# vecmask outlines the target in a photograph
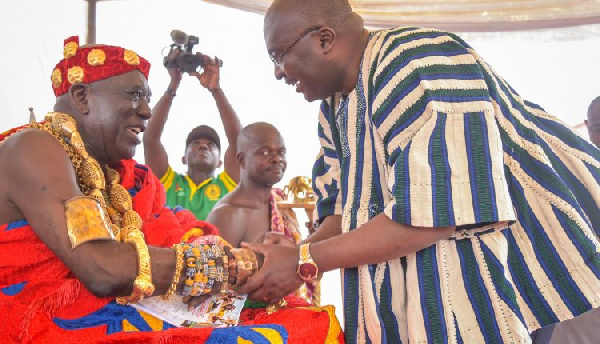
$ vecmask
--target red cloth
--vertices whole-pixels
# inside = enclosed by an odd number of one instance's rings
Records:
[[[339,325],[329,308],[302,308],[288,309],[269,315],[261,311],[252,310],[256,313],[251,317],[246,317],[248,325],[219,329],[202,329],[176,328],[153,317],[140,313],[132,307],[116,305],[113,298],[98,298],[91,294],[62,262],[35,234],[26,221],[18,221],[0,227],[0,343],[75,343],[92,342],[115,343],[144,343],[157,341],[163,343],[186,343],[193,342],[220,343],[237,342],[237,338],[252,340],[258,336],[270,335],[284,343],[301,343],[324,342],[323,338],[340,338]],[[133,196],[133,205],[144,221],[143,231],[149,244],[168,247],[177,242],[185,230],[196,227],[202,228],[206,234],[217,234],[216,228],[202,221],[195,220],[187,211],[181,211],[176,214],[163,207],[165,196],[159,181],[146,166],[137,164],[133,161],[124,161],[117,169],[121,175],[121,182]]]

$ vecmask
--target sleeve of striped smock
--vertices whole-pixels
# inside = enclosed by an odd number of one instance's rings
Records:
[[[386,215],[398,222],[414,226],[431,227],[460,226],[473,226],[515,220],[504,171],[502,144],[489,92],[479,66],[466,45],[443,32],[419,29],[393,33],[381,40],[382,53],[377,60],[377,67],[372,69],[371,77],[373,90],[373,121],[386,149],[389,171],[387,183],[392,201],[385,208]]]
[[[322,101],[319,117],[318,133],[320,144],[320,150],[312,169],[312,179],[313,189],[317,198],[315,219],[320,220],[330,215],[342,215],[340,184],[340,166],[336,150],[335,140],[330,123],[336,123],[329,120],[330,110],[330,102]]]

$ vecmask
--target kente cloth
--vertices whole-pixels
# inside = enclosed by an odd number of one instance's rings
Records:
[[[357,85],[348,96],[336,95],[321,103],[318,130],[321,150],[313,169],[313,187],[318,197],[317,210],[320,219],[332,214],[341,215],[343,234],[352,231],[381,213],[398,223],[418,227],[457,227],[454,235],[415,253],[389,261],[342,270],[346,342],[351,343],[530,343],[530,333],[540,327],[574,317],[600,305],[600,261],[598,241],[593,231],[600,229],[600,151],[576,132],[537,105],[524,100],[468,45],[455,35],[431,29],[407,27],[371,32],[361,64]]]
[[[271,227],[269,231],[282,234],[286,237],[291,239],[298,244],[301,240],[301,233],[295,212],[292,208],[280,209],[277,205],[277,203],[286,199],[283,190],[273,187],[269,201],[270,205],[271,221]]]
[[[343,342],[343,335],[332,307],[306,307],[306,303],[290,301],[290,305],[294,306],[269,315],[264,309],[248,310],[252,315],[243,317],[249,325],[218,329],[206,328],[178,328],[130,306],[117,305],[114,297],[98,298],[91,294],[62,262],[36,235],[25,219],[0,226],[0,333],[0,343],[146,343],[151,342],[172,343],[297,343],[315,342],[332,343]],[[175,212],[161,206],[164,202],[164,194],[158,180],[146,166],[130,161],[123,161],[116,169],[120,173],[122,183],[133,197],[133,207],[145,221],[142,230],[149,244],[168,247],[177,242],[186,229],[199,228],[206,234],[218,234],[218,230],[210,224],[197,220],[190,212],[182,210]]]
[[[223,197],[237,186],[236,182],[224,171],[218,174],[216,178],[210,178],[197,185],[187,174],[181,174],[176,172],[169,166],[168,170],[160,180],[164,186],[167,198],[166,203],[170,208],[182,207],[194,213],[197,219],[204,220],[217,202]]]
[[[277,206],[277,202],[284,201],[286,197],[282,189],[276,188],[272,188],[270,199],[271,227],[269,231],[282,234],[297,243],[301,242],[301,234],[295,211],[290,208],[281,208]],[[317,287],[318,281],[307,281],[293,294],[311,303],[318,304],[320,303]]]

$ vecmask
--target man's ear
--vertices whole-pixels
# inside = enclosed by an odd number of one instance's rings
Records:
[[[73,103],[75,108],[82,114],[89,114],[88,98],[90,90],[88,84],[74,84],[69,90],[69,94]]]
[[[182,158],[182,163],[185,165],[187,165],[186,157],[185,154]]]
[[[586,120],[584,120],[585,126],[588,127],[588,121]]]
[[[216,168],[220,168],[222,165],[223,164],[221,160],[219,160],[219,162],[217,164]]]
[[[245,167],[245,156],[243,152],[238,152],[236,155],[236,159],[240,168]]]
[[[336,42],[337,35],[334,29],[330,27],[327,26],[320,29],[319,32],[320,45],[322,50],[325,54],[329,53],[335,44]]]

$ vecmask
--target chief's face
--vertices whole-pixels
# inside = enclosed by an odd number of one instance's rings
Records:
[[[84,117],[84,129],[86,133],[86,144],[91,153],[102,163],[115,163],[124,159],[130,159],[134,156],[137,145],[141,143],[140,134],[146,127],[146,122],[151,116],[151,110],[149,106],[150,92],[146,78],[138,71],[134,70],[130,72],[93,83],[89,85],[86,99],[89,112]]]
[[[271,187],[282,179],[287,166],[286,153],[286,148],[282,137],[276,130],[269,130],[254,138],[246,151],[246,159],[243,167],[247,170],[249,178],[258,183],[265,186]]]

